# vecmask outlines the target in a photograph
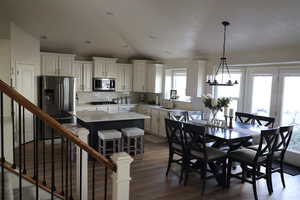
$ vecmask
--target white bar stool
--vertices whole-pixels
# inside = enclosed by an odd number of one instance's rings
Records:
[[[127,128],[121,129],[122,132],[124,137],[123,146],[123,147],[128,154],[134,153],[134,157],[135,156],[138,154],[143,155],[144,153],[144,130],[136,127],[131,127],[133,128]],[[133,145],[132,143],[133,141]]]
[[[106,156],[109,151],[112,153],[119,152],[123,151],[122,150],[122,136],[121,132],[114,129],[112,130],[104,130],[98,131],[99,143],[99,152],[103,154],[102,155]],[[108,142],[112,142],[112,146],[110,149],[107,144]]]

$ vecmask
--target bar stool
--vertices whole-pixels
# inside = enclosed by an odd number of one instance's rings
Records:
[[[133,128],[127,128],[121,129],[122,132],[124,137],[123,138],[123,146],[125,150],[128,154],[134,153],[134,157],[135,156],[138,154],[143,155],[144,153],[144,130],[136,127],[131,127]]]
[[[106,156],[109,151],[112,153],[119,152],[123,151],[122,150],[122,135],[120,131],[114,129],[112,130],[104,130],[98,131],[99,143],[99,152],[103,154],[102,155]],[[112,146],[110,147],[108,146],[108,142],[112,142]]]

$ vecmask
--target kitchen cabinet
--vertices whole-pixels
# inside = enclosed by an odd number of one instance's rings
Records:
[[[118,75],[117,68],[117,62],[116,64],[117,58],[109,58],[97,57],[93,57],[94,63],[94,77],[101,78],[117,78],[117,73]]]
[[[146,80],[147,74],[146,76],[147,70],[148,61],[142,60],[134,60],[133,63],[133,91],[136,92],[146,92]]]
[[[74,68],[74,75],[76,79],[76,90],[79,91],[92,91],[92,83],[93,67],[93,63],[88,61],[75,61]]]
[[[51,53],[41,52],[41,69],[42,75],[49,76],[74,76],[73,68],[75,55],[69,54],[65,54]]]
[[[206,67],[207,61],[203,60],[197,60],[193,62],[192,65],[187,68],[187,73],[186,92],[186,96],[197,97],[201,97],[203,94],[205,85],[206,77]]]
[[[120,92],[124,91],[129,92],[127,91],[132,91],[132,65],[130,64],[118,64],[117,69],[118,73],[117,75],[116,86],[116,90]]]
[[[139,105],[138,109],[138,113],[140,113],[151,117],[151,108],[147,107],[148,106]],[[151,118],[149,119],[145,119],[144,128],[144,129],[146,132],[150,132],[151,134]]]
[[[167,137],[166,130],[165,122],[165,118],[168,118],[168,114],[169,112],[165,110],[160,110],[159,121],[159,128],[158,135],[163,137]]]
[[[160,122],[159,124],[160,113],[158,109],[151,109],[151,127],[150,132],[153,134],[158,135],[159,131],[159,126]]]
[[[159,64],[148,64],[147,71],[147,80],[146,91],[152,93],[162,93],[162,89],[163,73],[163,65]]]

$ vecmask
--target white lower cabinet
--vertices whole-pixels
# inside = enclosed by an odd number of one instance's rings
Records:
[[[137,111],[139,113],[147,115],[151,117],[151,119],[146,119],[145,122],[145,131],[154,135],[156,135],[162,137],[167,137],[166,133],[165,122],[165,118],[169,117],[168,116],[168,110],[158,108],[154,108],[150,106],[144,105],[139,105]]]
[[[140,105],[137,110],[137,112],[148,116],[151,116],[151,108],[150,108],[146,106]],[[151,132],[151,118],[149,119],[145,119],[144,126],[144,130],[147,132]]]
[[[153,134],[158,135],[159,129],[159,117],[160,113],[158,109],[152,109],[151,112],[151,128],[150,132]]]
[[[167,137],[166,130],[165,122],[165,118],[168,118],[168,111],[162,110],[160,112],[159,118],[160,116],[159,123],[158,135],[162,136],[163,137]]]

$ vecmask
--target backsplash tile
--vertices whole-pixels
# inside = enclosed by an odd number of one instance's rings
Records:
[[[77,92],[78,103],[80,104],[87,103],[95,101],[113,101],[111,100],[119,97],[123,97],[130,96],[131,98],[132,94],[129,92]]]

